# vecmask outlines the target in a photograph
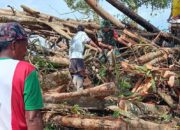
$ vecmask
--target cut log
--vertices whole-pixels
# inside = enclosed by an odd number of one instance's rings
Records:
[[[66,91],[67,89],[65,85],[63,85],[56,87],[57,88],[50,89],[47,91],[51,93],[54,92],[61,93]],[[44,89],[44,84],[43,87]]]
[[[148,112],[149,116],[153,116],[157,118],[161,116],[163,114],[170,112],[170,108],[167,106],[163,105],[159,105],[144,103],[136,101],[120,100],[119,104],[119,108],[126,111],[133,113],[135,115],[140,117],[141,116],[148,116],[147,114]]]
[[[172,34],[166,32],[162,32],[161,35],[162,37],[172,40],[170,41],[175,41],[175,43],[180,45],[180,38],[175,36]],[[177,30],[178,30],[178,29],[177,28]]]
[[[121,109],[117,106],[109,106],[105,108],[108,110],[110,110],[114,112],[118,111],[120,113],[119,116],[123,116],[130,119],[138,119],[138,117],[133,114],[129,111],[128,111]]]
[[[73,39],[70,37],[72,36],[69,36],[66,32],[61,29],[63,28],[59,26],[59,25],[48,22],[45,22],[41,21],[50,27],[58,33],[63,36],[69,40]]]
[[[167,60],[167,58],[168,58],[166,54],[160,57],[155,58],[146,64],[150,64],[153,65],[161,63]]]
[[[170,95],[169,95],[162,91],[158,89],[158,91],[157,92],[160,97],[172,108],[176,108],[177,106],[177,105]]]
[[[159,32],[157,36],[153,39],[153,42],[156,43],[160,40],[161,34],[163,32]]]
[[[148,63],[149,61],[149,64],[153,64],[152,65],[158,62],[160,62],[166,60],[167,60],[169,54],[176,54],[180,53],[180,48],[161,48],[161,50],[157,50],[156,52],[150,52],[145,55],[142,56],[138,58],[138,61],[142,64]]]
[[[61,66],[68,66],[70,62],[68,58],[60,56],[47,56],[47,59],[51,62],[57,64],[59,64]]]
[[[56,102],[71,98],[79,97],[83,96],[98,97],[105,97],[110,95],[115,94],[115,85],[112,81],[111,83],[106,83],[93,88],[85,89],[81,91],[77,92],[63,93],[45,93],[44,96],[44,101],[47,102]]]
[[[137,44],[138,44],[138,43],[129,38],[125,35],[121,35],[121,37],[124,41],[128,42],[128,46],[131,46]],[[131,45],[129,45],[129,44],[130,44]]]
[[[138,88],[140,86],[144,79],[144,77],[140,77],[131,91],[132,92],[134,93]]]
[[[117,19],[110,14],[99,5],[96,0],[85,0],[88,5],[93,9],[94,9],[96,13],[100,15],[101,17],[110,21],[116,26],[120,28],[125,28],[125,25],[123,24]]]
[[[153,78],[148,78],[144,80],[143,83],[140,84],[134,92],[135,93],[137,93],[141,95],[146,94],[152,85],[152,81],[151,83],[152,79]]]
[[[100,110],[104,110],[105,107],[108,102],[108,101],[98,97],[82,96],[80,96],[78,97],[69,98],[65,99],[59,100],[55,102],[52,102],[53,103],[58,103],[62,104],[65,103],[70,106],[73,106],[78,104],[79,107],[87,108],[89,109]],[[51,103],[51,102],[47,102],[50,103]]]
[[[155,58],[162,56],[164,55],[162,54],[164,54],[162,50],[159,50],[159,51],[147,53],[147,54],[142,56],[138,58],[138,60],[141,64],[145,64],[145,63],[149,62]]]
[[[135,32],[132,32],[126,29],[124,29],[123,32],[125,34],[136,41],[140,43],[152,44],[156,46],[155,43],[154,43],[151,41],[141,36]]]
[[[59,87],[59,89],[64,86],[61,85],[65,85],[68,84],[69,80],[71,79],[70,74],[68,70],[60,70],[62,71],[57,71],[49,74],[43,75],[42,79],[43,78],[41,82],[42,82],[42,87],[45,88],[49,88],[56,89],[54,88]]]
[[[62,126],[77,128],[93,130],[111,130],[109,129],[116,130],[124,130],[127,126],[127,125],[124,121],[120,119],[106,118],[94,118],[86,117],[70,116],[62,116],[49,113],[47,113],[43,115],[43,120],[47,123],[51,122],[53,124],[60,124]]]
[[[33,10],[28,7],[24,5],[21,5],[21,8],[24,8],[22,9],[30,15],[37,17],[39,17],[40,12]]]
[[[174,125],[170,126],[169,124],[160,124],[149,121],[145,121],[145,120],[140,119],[138,120],[127,120],[127,123],[129,123],[129,127],[127,128],[134,130],[178,130],[178,127],[177,129],[173,127],[175,126]]]
[[[145,67],[139,66],[135,64],[130,64],[126,62],[122,61],[124,62],[121,62],[121,67],[122,67],[124,71],[129,72],[136,75],[145,76],[147,72],[147,69]]]
[[[136,13],[124,5],[124,4],[117,0],[105,0],[108,2],[112,5],[118,9],[134,21],[146,29],[148,30],[146,31],[153,32],[159,32],[160,30],[146,20]]]

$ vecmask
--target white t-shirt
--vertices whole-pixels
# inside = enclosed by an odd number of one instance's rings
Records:
[[[70,43],[69,55],[70,59],[75,58],[79,58],[83,59],[83,55],[85,44],[89,42],[91,40],[84,31],[79,31],[73,38],[71,42]]]

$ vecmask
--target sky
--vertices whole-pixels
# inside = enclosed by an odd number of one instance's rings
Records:
[[[69,13],[73,11],[69,9],[66,4],[63,0],[0,0],[0,8],[7,8],[7,5],[9,5],[13,7],[18,10],[22,11],[20,5],[25,5],[31,7],[31,8],[47,14],[55,16],[63,19],[72,18],[77,19],[81,19],[85,17],[83,16],[77,12],[71,13]],[[162,30],[167,31],[169,26],[169,25],[167,22],[167,20],[170,14],[170,8],[168,9],[157,11],[153,13],[155,15],[149,15],[151,14],[151,10],[150,8],[142,7],[138,10],[138,14],[154,25]],[[109,9],[107,11],[111,14],[115,16],[119,15],[122,16],[122,14],[115,8],[111,5],[105,1],[103,1],[99,4],[105,9]]]

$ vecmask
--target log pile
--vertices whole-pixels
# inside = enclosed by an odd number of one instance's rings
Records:
[[[132,30],[108,14],[104,15],[104,10],[94,5],[91,0],[87,0],[88,4],[100,14],[103,18],[107,19],[111,18],[112,22],[119,33],[119,41],[126,47],[116,49],[122,53],[115,55],[110,50],[108,54],[112,57],[112,65],[108,62],[104,62],[99,59],[100,54],[96,48],[87,45],[85,52],[85,61],[87,72],[87,76],[84,82],[84,90],[76,92],[73,91],[72,79],[68,69],[69,62],[68,55],[68,48],[69,42],[76,33],[76,28],[79,24],[83,24],[88,35],[96,42],[95,32],[100,28],[99,24],[92,21],[80,21],[69,19],[65,20],[36,11],[26,6],[22,5],[23,10],[22,12],[11,9],[0,9],[0,22],[17,21],[23,25],[30,36],[29,54],[26,56],[27,60],[36,66],[39,71],[39,75],[42,88],[45,105],[43,111],[43,118],[44,122],[49,129],[52,125],[56,128],[63,127],[85,129],[112,129],[125,130],[129,129],[136,130],[153,130],[157,129],[162,130],[175,130],[179,128],[180,118],[180,48],[177,46],[170,46],[173,44],[179,45],[180,39],[169,33],[162,32],[152,26],[151,27],[157,31],[148,32],[139,30]],[[37,35],[45,39],[45,45],[41,44]]]

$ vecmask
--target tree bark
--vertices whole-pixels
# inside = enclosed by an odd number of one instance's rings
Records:
[[[99,5],[96,1],[97,0],[85,0],[88,5],[93,9],[94,9],[96,13],[100,15],[101,17],[110,21],[116,26],[120,28],[125,28],[125,25],[123,24],[117,19],[110,14]]]
[[[157,92],[160,97],[172,108],[176,108],[177,106],[176,102],[173,100],[171,96],[160,90],[157,91]]]
[[[57,64],[59,64],[61,66],[68,66],[69,64],[70,63],[68,58],[60,56],[47,56],[47,59],[51,62]]]
[[[47,102],[52,102],[50,103],[54,102],[63,101],[63,100],[72,98],[84,96],[87,97],[85,96],[96,97],[105,97],[111,95],[115,93],[115,85],[112,81],[111,83],[106,83],[99,86],[93,88],[85,89],[81,91],[66,93],[45,93],[44,96],[44,101]]]
[[[49,113],[47,113],[43,115],[43,120],[46,122],[50,122],[54,124],[60,124],[62,126],[77,128],[89,129],[98,130],[110,130],[108,129],[117,130],[124,130],[126,128],[127,124],[123,120],[119,119],[115,119],[109,118],[111,119],[103,118],[93,118],[87,117],[71,116],[64,116],[56,115]]]
[[[159,32],[160,30],[146,20],[140,16],[130,9],[125,6],[124,4],[117,0],[105,0],[108,2],[112,5],[118,9],[134,21],[146,29],[147,31],[152,32]]]

